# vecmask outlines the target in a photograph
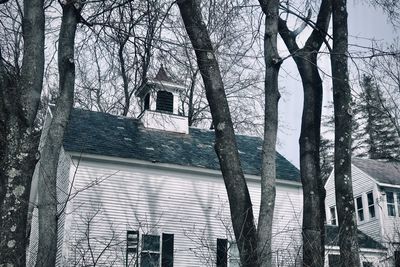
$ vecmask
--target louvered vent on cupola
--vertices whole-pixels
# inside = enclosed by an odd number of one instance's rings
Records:
[[[152,79],[147,79],[143,86],[139,88],[135,95],[140,98],[140,102],[142,107],[142,111],[139,117],[146,128],[150,128],[183,133],[188,133],[188,122],[187,118],[178,114],[179,95],[185,90],[185,87],[174,82],[167,74],[162,64],[156,76]]]

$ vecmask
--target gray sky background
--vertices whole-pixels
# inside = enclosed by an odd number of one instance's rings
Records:
[[[277,150],[297,167],[299,167],[299,147],[298,140],[300,133],[302,108],[303,104],[303,96],[301,82],[293,60],[289,59],[284,62],[280,74],[280,86],[283,91],[279,106],[280,117]],[[360,1],[349,1],[348,5],[349,43],[367,46],[371,46],[373,39],[383,45],[391,42],[400,35],[394,30],[392,26],[388,21],[386,15],[380,10],[365,4]],[[329,75],[330,71],[329,61],[325,56],[321,60],[323,72],[321,72],[324,79],[324,106],[332,101],[332,96],[330,79]],[[352,86],[357,86],[357,82],[352,74],[353,78],[351,81]]]

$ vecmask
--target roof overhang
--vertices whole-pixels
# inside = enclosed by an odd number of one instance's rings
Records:
[[[193,173],[205,175],[215,177],[222,178],[222,173],[218,170],[214,170],[206,168],[197,167],[157,162],[153,162],[128,158],[115,157],[76,152],[70,151],[66,151],[71,157],[75,161],[89,161],[101,163],[107,163],[119,165],[121,167],[128,167],[137,166],[149,168],[156,168],[162,170],[176,171],[178,172]],[[298,188],[302,188],[301,182],[292,181],[281,179],[276,179],[276,183],[277,185],[294,187]],[[261,181],[261,179],[258,175],[245,174],[246,180],[253,181]]]

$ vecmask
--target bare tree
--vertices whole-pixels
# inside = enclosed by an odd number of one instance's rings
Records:
[[[304,99],[301,132],[300,139],[300,169],[303,188],[303,201],[304,205],[303,226],[303,266],[323,266],[324,256],[324,223],[325,217],[324,206],[325,192],[323,183],[321,178],[320,161],[320,132],[323,85],[319,72],[317,60],[320,49],[325,40],[329,24],[331,12],[331,4],[329,0],[323,0],[320,7],[318,17],[311,34],[308,38],[303,48],[300,48],[296,41],[297,36],[305,25],[311,15],[310,10],[307,18],[302,18],[305,22],[296,30],[290,31],[285,20],[279,18],[279,32],[294,60],[296,64],[302,80],[304,95]],[[292,11],[287,10],[288,14]]]
[[[0,148],[0,253],[0,264],[12,266],[25,266],[25,251],[27,243],[26,235],[29,194],[31,179],[36,161],[39,135],[35,125],[35,120],[39,105],[42,86],[44,67],[44,0],[39,0],[24,1],[23,9],[18,5],[18,16],[23,13],[22,21],[23,35],[23,57],[20,73],[17,66],[9,65],[9,61],[1,55],[4,47],[0,48]]]
[[[277,43],[279,8],[279,1],[259,1],[263,11],[266,15],[264,44],[266,69],[265,76],[265,93],[266,97],[264,138],[262,164],[262,201],[260,209],[258,230],[256,231],[250,197],[240,164],[231,117],[225,93],[220,70],[210,38],[210,35],[203,21],[199,4],[195,1],[177,1],[188,34],[197,56],[197,61],[203,80],[215,128],[216,140],[215,150],[218,156],[230,204],[232,223],[240,254],[242,266],[271,266],[272,262],[271,244],[272,234],[272,224],[275,196],[275,153],[277,125],[277,106],[280,95],[278,89],[278,84],[277,80],[281,62],[277,49]]]
[[[275,198],[276,190],[275,186],[276,172],[276,143],[278,123],[278,103],[280,96],[278,85],[278,76],[282,60],[279,55],[277,48],[278,22],[279,20],[279,0],[265,1],[267,0],[259,0],[260,5],[265,17],[264,49],[265,71],[265,108],[264,131],[264,138],[262,154],[261,191],[261,199],[260,210],[257,233],[257,249],[260,266],[272,266],[272,225],[275,202]]]
[[[61,148],[66,127],[73,104],[75,77],[75,71],[74,44],[77,25],[80,20],[80,12],[83,7],[74,3],[61,3],[63,13],[59,37],[58,56],[59,82],[60,93],[56,103],[55,111],[51,120],[47,136],[42,151],[42,157],[40,161],[38,184],[39,234],[38,252],[36,266],[55,266],[57,249],[57,226],[58,222],[57,203],[57,176],[58,162]]]
[[[351,92],[349,84],[348,61],[348,38],[347,15],[347,7],[346,0],[332,1],[333,35],[333,46],[331,58],[335,125],[335,150],[334,159],[335,189],[339,228],[340,263],[342,267],[349,266],[360,266],[358,239],[357,238],[357,225],[355,217],[355,211],[353,195],[351,172],[351,123],[352,119],[351,98]]]
[[[197,61],[203,80],[215,128],[215,149],[219,159],[222,173],[229,198],[232,222],[236,239],[239,247],[241,261],[244,266],[258,266],[258,262],[256,250],[257,242],[255,225],[251,201],[250,197],[241,166],[231,118],[218,63],[216,59],[210,37],[202,18],[200,7],[196,1],[180,0],[178,4],[187,32],[191,41],[197,57]]]

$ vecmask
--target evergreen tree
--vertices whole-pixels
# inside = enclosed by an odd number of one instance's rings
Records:
[[[365,137],[363,142],[367,147],[366,151],[370,159],[390,159],[388,160],[398,159],[400,155],[400,137],[393,122],[393,119],[390,114],[390,108],[386,101],[385,97],[379,87],[371,76],[364,75],[361,82],[361,87],[362,91],[356,104],[357,108],[354,110],[357,112],[356,117],[358,116],[360,121],[361,130]]]

